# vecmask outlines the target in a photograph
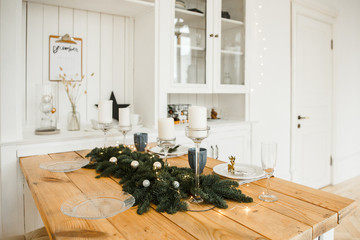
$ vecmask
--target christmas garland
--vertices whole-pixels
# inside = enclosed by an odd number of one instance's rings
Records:
[[[112,176],[116,178],[121,178],[120,183],[123,187],[123,191],[130,193],[135,199],[135,205],[138,205],[137,213],[142,214],[149,211],[151,202],[156,205],[156,211],[161,212],[166,212],[172,214],[178,211],[187,211],[187,203],[183,200],[194,194],[195,184],[195,176],[194,171],[190,168],[180,168],[172,166],[164,166],[164,162],[157,156],[146,153],[134,152],[128,148],[121,145],[117,147],[96,148],[86,155],[92,161],[83,168],[95,169],[97,173],[101,173],[96,178]],[[200,175],[200,195],[206,203],[210,203],[219,208],[227,208],[228,206],[224,198],[233,200],[239,202],[253,202],[252,198],[242,194],[241,190],[236,188],[239,184],[235,181],[229,180],[221,180],[219,176],[215,175]]]

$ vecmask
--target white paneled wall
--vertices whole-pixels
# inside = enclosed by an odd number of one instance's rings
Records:
[[[27,36],[26,67],[26,99],[25,118],[26,126],[32,127],[36,125],[38,103],[36,103],[36,84],[49,83],[49,35],[63,35],[67,33],[72,36],[82,38],[83,42],[83,73],[85,76],[83,86],[87,93],[81,95],[76,108],[80,112],[81,122],[87,122],[93,119],[97,119],[97,110],[94,105],[101,99],[109,99],[111,91],[114,91],[118,103],[133,103],[132,94],[128,94],[132,89],[132,80],[127,77],[133,75],[126,71],[132,68],[132,62],[127,60],[132,58],[132,51],[125,50],[132,47],[133,33],[131,27],[133,23],[133,19],[120,16],[60,7],[31,3],[27,3],[27,19],[26,32]],[[59,121],[58,125],[62,127],[66,126],[66,122],[67,114],[70,110],[70,104],[63,86],[61,82],[56,82],[58,91],[58,115]],[[125,81],[127,78],[130,84]],[[90,75],[94,72],[94,76]]]

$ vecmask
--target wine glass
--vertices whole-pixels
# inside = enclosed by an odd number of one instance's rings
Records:
[[[259,199],[266,202],[274,202],[278,200],[278,198],[274,195],[269,192],[270,184],[270,178],[273,174],[276,163],[277,157],[277,144],[273,142],[263,142],[261,145],[261,157],[262,167],[267,178],[267,183],[266,192],[260,195]]]

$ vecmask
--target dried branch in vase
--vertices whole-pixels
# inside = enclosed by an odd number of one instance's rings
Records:
[[[72,131],[76,130],[80,130],[80,118],[79,114],[76,110],[76,105],[80,97],[81,93],[87,94],[87,91],[81,89],[85,86],[82,84],[84,79],[86,75],[82,75],[80,80],[74,80],[73,78],[67,79],[67,76],[62,67],[60,67],[61,74],[60,72],[59,76],[65,88],[65,91],[70,102],[71,106],[71,112],[69,113],[68,120],[68,130]],[[89,76],[94,76],[94,72]],[[74,76],[78,77],[78,73]]]

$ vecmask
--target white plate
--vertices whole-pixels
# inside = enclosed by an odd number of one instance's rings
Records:
[[[90,162],[89,161],[88,159],[78,158],[73,159],[75,160],[67,161],[55,161],[47,162],[40,164],[40,168],[53,172],[69,172],[77,170],[86,165]]]
[[[168,153],[169,158],[170,157],[181,156],[187,154],[188,154],[188,147],[180,145],[176,150],[177,151],[171,152],[173,153]],[[156,146],[157,147],[154,147],[148,150],[150,151],[150,152],[161,155],[164,155],[164,153],[160,147]]]
[[[235,164],[235,173],[233,174],[228,172],[228,163],[224,163],[222,164],[216,165],[213,169],[213,171],[217,174],[228,178],[237,179],[250,179],[262,177],[264,174],[263,170],[260,167],[252,165],[246,164]]]
[[[144,126],[141,124],[137,125],[132,125],[132,130],[134,130],[142,128]]]
[[[98,219],[107,218],[113,216],[130,208],[136,202],[133,196],[125,192],[119,191],[115,191],[113,192],[87,193],[82,193],[73,197],[62,204],[61,211],[68,216],[87,219]]]

